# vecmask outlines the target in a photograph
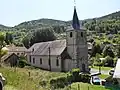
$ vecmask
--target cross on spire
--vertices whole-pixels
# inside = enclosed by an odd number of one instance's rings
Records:
[[[74,7],[76,7],[76,0],[74,0]]]

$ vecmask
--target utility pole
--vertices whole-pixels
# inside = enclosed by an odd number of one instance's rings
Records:
[[[49,50],[49,66],[51,72],[51,54],[50,56],[51,53],[50,46],[48,52]]]

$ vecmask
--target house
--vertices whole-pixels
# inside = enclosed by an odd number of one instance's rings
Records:
[[[120,86],[120,57],[117,62],[113,76],[113,78],[117,79],[117,80]]]
[[[19,56],[22,56],[20,55],[24,56],[27,54],[25,52],[28,50],[24,47],[20,47],[13,45],[9,45],[11,46],[6,46],[7,50],[8,48],[8,53],[14,53]]]
[[[2,63],[3,63],[12,67],[18,65],[19,61],[19,57],[14,53],[9,53],[5,55],[1,58]]]
[[[72,28],[67,29],[66,32],[66,40],[58,40],[46,42],[36,43],[28,49],[26,53],[27,55],[27,62],[32,65],[40,68],[45,69],[52,71],[69,71],[74,68],[81,68],[79,69],[83,72],[89,72],[89,70],[88,65],[89,67],[88,60],[88,52],[87,35],[86,30],[80,28],[80,26],[76,10],[76,6],[74,9],[74,13],[72,23]]]

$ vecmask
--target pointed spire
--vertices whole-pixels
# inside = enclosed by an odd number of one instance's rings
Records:
[[[74,11],[72,23],[72,27],[75,29],[80,29],[80,25],[79,21],[76,10],[76,6],[74,6]]]

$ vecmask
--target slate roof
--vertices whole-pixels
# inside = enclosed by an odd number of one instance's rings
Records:
[[[76,7],[74,7],[74,14],[73,15],[72,26],[75,30],[79,30],[80,29],[80,25],[79,20],[77,14]]]
[[[18,56],[14,53],[7,53],[6,55],[2,56],[1,60],[2,62],[6,61],[6,59],[13,55],[14,55]]]
[[[49,55],[49,46],[50,48],[50,55],[61,55],[64,50],[65,50],[66,46],[66,40],[56,40],[54,41],[50,41],[46,42],[36,43],[30,47],[27,51],[29,53],[30,51],[31,55]],[[91,45],[89,45],[91,43],[88,43],[88,48],[89,50],[91,47]]]
[[[27,48],[23,47],[10,46],[5,47],[8,48],[9,53],[10,52],[22,52],[27,51]]]
[[[66,46],[66,40],[54,40],[56,41],[43,42],[34,44],[31,48],[28,49],[28,52],[32,52],[31,55],[49,55],[49,47],[50,49],[50,55],[61,55],[61,53],[65,50]]]
[[[119,58],[116,65],[115,70],[113,77],[114,78],[120,78],[120,58]]]

